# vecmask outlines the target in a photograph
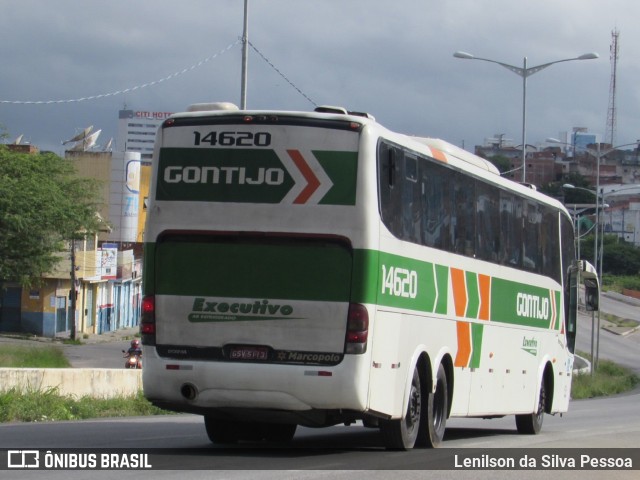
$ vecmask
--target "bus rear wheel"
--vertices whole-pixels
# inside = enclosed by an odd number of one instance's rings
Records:
[[[428,392],[426,384],[421,378],[417,368],[414,372],[405,417],[399,420],[393,420],[385,421],[380,424],[385,446],[390,449],[398,449],[402,450],[409,449],[415,446],[433,448],[439,446],[444,436],[448,407],[448,390],[446,373],[442,363],[438,368],[436,376],[436,388],[434,392]]]
[[[420,375],[417,366],[414,371],[407,405],[404,417],[397,420],[386,420],[380,422],[380,428],[386,448],[397,450],[404,450],[413,448],[416,443],[420,431],[426,421],[427,414],[423,412],[423,406],[425,398],[422,386]]]
[[[543,378],[540,388],[540,392],[538,406],[536,412],[525,414],[516,415],[516,421],[517,431],[522,434],[537,434],[541,431],[544,417],[547,393],[546,392],[545,382]]]
[[[428,395],[428,406],[427,431],[425,436],[424,434],[425,441],[424,445],[430,448],[434,448],[439,446],[443,439],[446,426],[446,422],[448,414],[448,387],[447,378],[444,367],[440,364],[437,372],[436,381],[436,390]]]

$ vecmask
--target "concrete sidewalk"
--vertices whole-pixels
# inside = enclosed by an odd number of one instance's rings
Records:
[[[124,341],[139,337],[139,326],[125,328],[100,334],[85,334],[81,333],[76,336],[79,343],[88,345]],[[51,344],[62,343],[66,340],[70,340],[70,332],[59,332],[55,337],[41,337],[33,334],[12,332],[0,332],[0,342],[5,343],[40,342],[39,343]]]
[[[136,337],[139,337],[139,326],[134,326],[136,327],[125,328],[100,334],[88,334],[88,338],[84,338],[82,333],[79,337],[80,342],[87,344],[93,344],[113,342],[127,340],[131,340]]]

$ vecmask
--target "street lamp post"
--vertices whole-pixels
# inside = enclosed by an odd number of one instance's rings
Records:
[[[522,182],[526,184],[526,94],[527,78],[532,75],[554,64],[559,63],[577,60],[586,60],[600,58],[597,53],[590,53],[584,54],[578,57],[571,58],[554,61],[532,67],[527,67],[527,56],[523,60],[523,66],[519,67],[490,59],[478,57],[469,53],[461,51],[456,51],[452,56],[462,59],[479,60],[497,64],[505,68],[522,77],[523,81],[522,119]]]
[[[575,186],[571,184],[564,184],[562,188],[570,189],[574,189],[586,191],[592,194],[596,197],[596,220],[595,229],[594,256],[596,268],[601,282],[602,276],[604,252],[603,246],[604,234],[604,219],[600,219],[598,207],[602,202],[602,212],[609,206],[605,202],[605,195],[603,189],[597,190],[592,190],[585,188]],[[598,309],[597,322],[594,327],[595,319],[595,315],[592,314],[592,333],[591,344],[592,374],[598,368],[600,331],[601,322],[600,309]],[[632,186],[609,192],[609,194],[617,193],[621,191],[633,189],[638,189],[637,185]],[[598,230],[600,230],[600,243],[598,249]],[[611,151],[615,149],[614,147],[604,152],[603,156]],[[616,148],[618,148],[625,146],[638,144],[637,143],[621,145]],[[594,349],[594,337],[595,339],[595,352]]]
[[[591,350],[590,351],[592,363],[591,374],[593,375],[597,368],[599,344],[600,316],[600,312],[598,307],[598,311],[597,326],[596,323],[595,312],[592,312]],[[598,261],[598,242],[597,237],[600,224],[598,213],[598,206],[600,202],[597,191],[575,186],[571,184],[564,184],[562,188],[570,189],[574,189],[586,191],[596,196],[596,214],[594,228],[595,233],[594,248],[594,265],[597,271]],[[600,288],[598,291],[598,304],[600,304]],[[601,263],[599,276],[600,282],[602,277],[601,268]]]

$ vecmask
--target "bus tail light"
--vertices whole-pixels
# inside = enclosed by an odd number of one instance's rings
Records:
[[[156,334],[155,311],[155,297],[152,295],[148,295],[143,298],[142,303],[142,310],[140,326],[140,330],[142,342],[143,345],[149,345],[154,346],[156,343]]]
[[[360,304],[350,304],[349,306],[347,324],[347,329],[345,347],[345,354],[362,354],[366,352],[367,347],[369,320],[368,312],[365,306]]]

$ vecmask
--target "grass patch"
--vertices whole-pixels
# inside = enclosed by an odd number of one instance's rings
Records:
[[[606,314],[602,313],[601,317],[619,327],[625,327],[634,328],[640,325],[640,322],[634,320],[622,318],[616,316],[612,314]]]
[[[640,290],[640,279],[637,275],[629,276],[623,276],[607,274],[603,274],[602,285],[608,289],[622,294],[622,289]]]
[[[574,399],[583,399],[622,393],[633,389],[640,384],[640,377],[628,369],[610,361],[601,359],[598,363],[598,367],[594,374],[588,373],[574,375],[572,380],[571,397]],[[590,358],[583,353],[579,353],[583,358]]]
[[[71,396],[61,396],[56,388],[52,388],[45,391],[31,390],[23,391],[15,388],[4,392],[0,392],[0,422],[32,422],[77,420],[97,418],[141,416],[167,414],[171,413],[153,406],[146,400],[141,392],[134,396],[103,399],[86,396],[79,399]]]
[[[45,390],[13,388],[5,391],[0,391],[0,422],[29,422],[75,420],[98,418],[157,415],[170,413],[154,406],[146,400],[141,392],[134,396],[104,399],[87,396],[79,398],[71,396],[61,396],[57,387]],[[30,346],[4,345],[0,347],[0,367],[9,368],[69,368],[70,364],[60,347],[45,345]]]
[[[0,367],[9,368],[70,368],[70,363],[65,356],[61,348],[53,346],[27,346],[7,345],[0,347]]]

